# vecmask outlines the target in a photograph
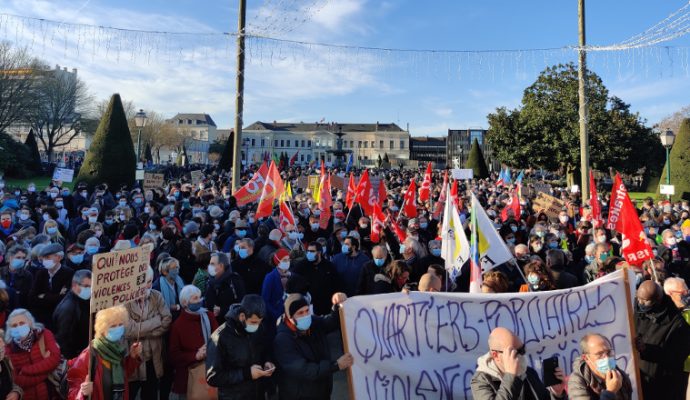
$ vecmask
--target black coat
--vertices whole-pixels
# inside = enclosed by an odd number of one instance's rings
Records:
[[[315,314],[320,315],[325,315],[330,312],[332,305],[332,295],[336,292],[337,278],[337,274],[334,264],[322,257],[318,265],[308,261],[306,258],[296,264],[293,271],[306,279],[309,285],[308,290],[311,296],[311,304],[313,305]]]
[[[69,291],[71,287],[74,271],[68,267],[62,266],[51,279],[47,270],[44,267],[37,271],[29,296],[30,304],[30,310],[35,318],[49,329],[53,330],[52,323],[52,315],[58,304]],[[60,293],[64,290],[64,294]]]
[[[263,367],[268,360],[265,352],[263,332],[261,326],[257,332],[250,334],[246,332],[243,325],[238,321],[238,317],[240,309],[239,304],[232,305],[226,317],[226,322],[219,327],[211,336],[207,344],[206,371],[206,377],[209,385],[219,388],[219,400],[243,400],[264,399],[265,387],[265,377],[254,381],[251,377],[250,366],[259,365]]]
[[[29,308],[29,296],[33,283],[33,275],[27,268],[29,267],[24,267],[13,272],[10,272],[10,267],[5,267],[0,270],[0,275],[5,283],[17,293],[18,307],[25,308]]]
[[[256,254],[253,254],[245,259],[238,258],[232,263],[233,270],[241,276],[245,285],[246,293],[249,294],[261,294],[262,287],[265,276],[273,269],[270,266],[261,260]]]
[[[70,290],[58,305],[54,312],[52,317],[53,323],[53,332],[62,354],[67,359],[71,359],[79,355],[83,349],[87,347],[88,343],[90,305],[88,300],[81,299]]]
[[[245,294],[245,286],[241,277],[228,268],[221,276],[210,277],[207,283],[207,287],[205,295],[205,307],[212,311],[216,305],[221,309],[217,319],[219,323],[223,323],[226,315],[231,305],[241,301]]]
[[[332,313],[325,317],[313,316],[311,328],[305,333],[292,331],[286,324],[284,320],[280,322],[274,342],[274,353],[276,358],[278,373],[278,386],[281,400],[316,400],[329,399],[332,391],[333,381],[332,374],[338,371],[337,363],[331,361],[331,357],[327,334],[339,328],[339,321],[338,308],[334,307]]]
[[[649,399],[684,399],[687,382],[687,373],[683,372],[684,361],[690,353],[690,326],[686,323],[681,314],[669,297],[664,295],[662,302],[646,313],[640,312],[638,307],[635,317],[636,333],[644,345],[644,349],[640,353],[640,370],[641,382],[644,398]]]
[[[377,273],[383,273],[386,263],[381,267],[377,267],[374,262],[374,260],[370,260],[363,265],[358,281],[356,295],[368,295],[376,293],[374,289],[375,285],[374,278]],[[388,262],[387,258],[385,262]]]

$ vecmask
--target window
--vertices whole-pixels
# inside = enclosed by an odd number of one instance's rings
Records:
[[[371,148],[375,148],[375,141],[372,140],[371,143]]]
[[[354,142],[352,139],[350,142],[350,148],[354,148]]]
[[[284,140],[280,140],[280,147],[284,147]]]
[[[382,149],[384,148],[384,142],[385,141],[381,140],[379,142],[379,148]]]
[[[311,154],[307,154],[307,162],[310,162],[311,160]]]
[[[253,137],[251,140],[251,146],[255,146],[256,144],[255,145],[255,140]]]
[[[305,147],[305,140],[301,140],[301,147]]]
[[[311,148],[312,144],[311,140],[308,140],[307,143],[307,147]]]
[[[400,149],[405,149],[405,140],[400,140]]]
[[[327,158],[327,161],[330,162],[331,162],[332,159],[330,153]]]
[[[364,141],[364,148],[368,148],[368,141]]]
[[[303,162],[304,162],[305,158],[303,153],[300,157],[300,161]]]
[[[483,143],[483,132],[480,130],[473,130],[471,131],[470,132],[470,144],[473,143],[474,139],[477,139],[479,145],[482,145]]]
[[[191,125],[192,124],[192,120],[190,119],[188,119],[187,122],[187,124]]]
[[[292,140],[287,140],[286,142],[286,146],[289,147],[290,147],[291,141]]]
[[[261,139],[261,147],[264,147],[265,145],[265,139]]]
[[[362,141],[358,141],[358,148],[362,148]]]
[[[390,140],[389,144],[389,148],[392,149],[394,149],[394,141],[392,140]]]
[[[274,140],[274,147],[278,147],[278,140]]]

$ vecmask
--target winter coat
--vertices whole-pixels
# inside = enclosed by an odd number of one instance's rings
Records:
[[[168,355],[169,361],[174,370],[174,374],[172,392],[186,395],[187,389],[188,368],[199,362],[196,358],[196,354],[199,348],[205,344],[201,327],[200,315],[183,310],[178,318],[173,322],[169,339]],[[218,326],[216,319],[212,312],[207,312],[212,332],[216,330]]]
[[[69,389],[68,394],[68,400],[83,400],[87,397],[81,394],[80,388],[81,384],[86,380],[89,366],[89,360],[92,356],[91,347],[88,347],[80,353],[78,357],[69,361],[67,376],[67,380]],[[90,400],[104,400],[103,385],[104,373],[110,373],[109,369],[103,370],[108,367],[109,363],[100,357],[96,351],[93,351],[93,358],[96,366],[92,366],[93,375],[91,377],[93,384],[93,389]],[[122,362],[125,383],[124,388],[124,399],[129,399],[129,385],[127,384],[129,377],[141,363],[141,359],[125,356]]]
[[[329,261],[323,258],[317,265],[305,259],[295,265],[293,272],[300,275],[306,279],[309,285],[309,292],[311,295],[311,304],[313,305],[314,311],[317,315],[325,315],[330,313],[332,305],[331,298],[336,291],[337,281],[337,274],[334,265]]]
[[[268,312],[266,318],[271,326],[275,326],[278,319],[284,311],[285,291],[283,287],[280,274],[276,267],[265,277],[261,295],[265,303]]]
[[[360,273],[358,280],[356,295],[367,295],[374,294],[374,278],[377,273],[383,272],[385,268],[385,264],[381,267],[377,267],[372,259],[364,264]]]
[[[141,302],[139,301],[130,302],[125,305],[129,316],[128,325],[126,329],[128,344],[132,344],[138,340],[142,345],[142,362],[139,366],[129,377],[130,381],[144,381],[148,379],[146,375],[146,362],[152,359],[157,379],[164,375],[164,356],[165,352],[164,337],[172,323],[172,315],[160,292],[151,289],[149,297]]]
[[[477,369],[471,381],[471,389],[474,400],[507,400],[530,399],[540,400],[553,399],[559,399],[547,390],[536,371],[528,366],[524,377],[520,377],[512,374],[502,374],[495,365],[489,353],[487,353],[477,360],[478,364]]]
[[[595,374],[591,370],[585,361],[578,357],[574,360],[572,372],[568,379],[568,395],[571,400],[630,400],[632,397],[632,385],[627,373],[619,368],[617,370],[623,378],[622,388],[616,393],[606,390],[605,382]]]
[[[245,294],[245,287],[242,278],[228,267],[223,275],[209,278],[208,285],[205,296],[205,307],[212,311],[216,305],[220,308],[219,318],[219,322],[224,321],[224,317],[232,304],[239,303]]]
[[[13,272],[12,272],[9,267],[3,267],[0,271],[0,276],[7,286],[14,289],[18,298],[18,306],[22,308],[29,308],[29,296],[33,282],[33,276],[26,266]]]
[[[260,294],[265,276],[270,272],[272,268],[261,260],[256,254],[253,254],[245,259],[238,258],[233,263],[233,270],[242,277],[247,294]]]
[[[340,253],[334,256],[332,260],[338,275],[338,281],[341,284],[340,291],[344,292],[349,298],[356,294],[358,280],[363,266],[370,259],[360,251],[356,256]]]
[[[263,400],[265,391],[264,385],[267,379],[263,378],[256,380],[252,379],[250,368],[253,364],[263,366],[268,361],[264,347],[263,330],[260,326],[257,332],[250,334],[246,332],[242,323],[238,321],[240,310],[239,303],[231,306],[226,318],[226,322],[213,332],[207,345],[206,370],[206,376],[208,384],[219,389],[219,400]]]
[[[9,393],[13,392],[17,392],[19,395],[20,400],[23,394],[23,391],[20,386],[15,383],[13,377],[14,373],[12,365],[8,358],[4,357],[0,362],[0,399],[5,399]]]
[[[56,340],[60,347],[61,352],[66,359],[71,359],[79,355],[82,350],[88,345],[89,337],[88,338],[89,328],[90,304],[89,300],[83,300],[70,290],[57,307],[52,317],[55,335]]]
[[[25,351],[16,346],[14,343],[8,343],[5,347],[6,356],[10,361],[14,369],[14,382],[21,387],[24,392],[23,400],[45,400],[49,398],[52,388],[47,380],[49,376],[58,365],[60,360],[60,350],[57,343],[53,335],[48,329],[44,329],[37,334],[30,351]],[[46,354],[50,353],[47,358],[44,358],[40,351],[39,340],[43,338]]]
[[[339,328],[339,322],[338,308],[334,307],[332,313],[325,317],[313,316],[310,330],[303,332],[292,330],[283,319],[278,326],[278,331],[273,343],[273,349],[276,360],[278,376],[278,387],[281,400],[318,400],[330,398],[333,384],[332,374],[338,371],[337,363],[331,361],[331,357],[327,334]]]
[[[62,265],[51,279],[47,270],[43,268],[37,271],[29,297],[31,306],[29,307],[32,314],[38,321],[50,328],[52,323],[52,315],[57,306],[65,295],[71,288],[74,271]],[[65,289],[64,294],[59,294]]]

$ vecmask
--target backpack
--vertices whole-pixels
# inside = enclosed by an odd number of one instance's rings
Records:
[[[58,395],[62,399],[66,399],[68,394],[67,375],[68,368],[67,361],[64,356],[60,355],[60,360],[57,367],[54,369],[48,377],[48,381]],[[47,358],[51,355],[46,350],[44,337],[42,334],[38,342],[39,349],[43,358]]]

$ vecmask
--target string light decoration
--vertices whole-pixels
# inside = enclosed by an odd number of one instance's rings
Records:
[[[265,0],[263,4],[257,9],[253,18],[251,18],[247,25],[246,31],[252,35],[276,38],[284,37],[288,33],[292,32],[309,21],[325,7],[329,4],[330,0],[312,0],[308,1],[290,0]]]

